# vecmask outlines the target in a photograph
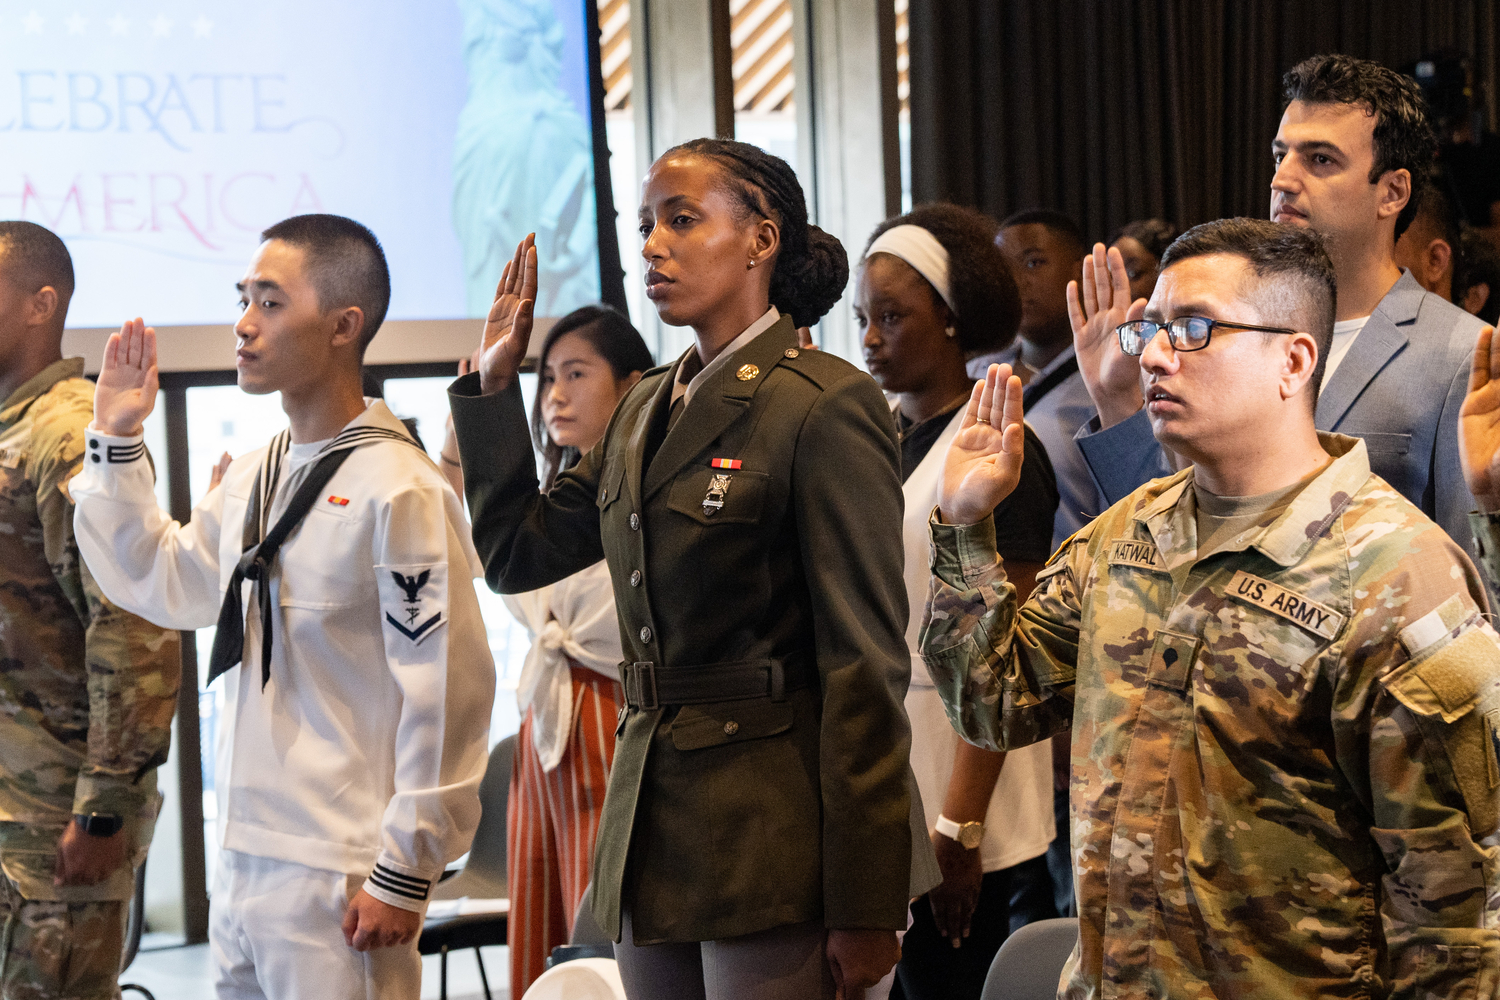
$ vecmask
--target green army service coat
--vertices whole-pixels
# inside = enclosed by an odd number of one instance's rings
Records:
[[[910,733],[902,702],[909,681],[898,443],[887,403],[871,378],[833,354],[798,350],[791,318],[784,317],[704,380],[648,466],[644,458],[650,434],[664,430],[679,362],[647,373],[620,403],[602,442],[540,495],[519,388],[482,397],[477,374],[459,379],[449,391],[477,544],[492,588],[515,593],[550,584],[605,557],[610,567],[626,662],[651,662],[659,671],[798,659],[814,664],[818,685],[762,699],[623,711],[594,861],[593,913],[616,939],[628,908],[636,944],[717,940],[814,919],[831,928],[904,929],[913,849],[908,777]],[[719,510],[704,506],[714,475],[731,476]],[[738,461],[736,469],[714,468],[713,459]]]

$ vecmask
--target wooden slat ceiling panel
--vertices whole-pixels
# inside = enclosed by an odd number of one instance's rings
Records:
[[[792,113],[793,109],[793,52],[792,19],[789,0],[730,0],[731,36],[733,55],[734,105],[737,111]],[[606,111],[630,108],[631,86],[630,0],[598,0]],[[908,23],[907,14],[908,0],[893,0],[896,17],[898,95],[903,113],[909,106],[909,63],[907,43]]]

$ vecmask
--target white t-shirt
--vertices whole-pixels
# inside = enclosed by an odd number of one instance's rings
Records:
[[[1369,316],[1335,322],[1329,352],[1321,386],[1326,387],[1338,367],[1349,351],[1358,334],[1368,322]]]

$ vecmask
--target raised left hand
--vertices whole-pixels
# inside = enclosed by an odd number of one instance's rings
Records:
[[[69,822],[58,840],[54,879],[54,886],[82,886],[98,884],[111,876],[125,862],[127,844],[124,829],[108,837],[90,836],[73,822]]]
[[[422,914],[395,907],[376,899],[362,889],[350,901],[343,920],[342,927],[347,945],[360,952],[406,944],[416,939],[422,925]]]

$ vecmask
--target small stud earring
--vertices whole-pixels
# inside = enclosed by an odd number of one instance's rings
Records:
[[[756,261],[753,259],[751,259],[748,264],[748,268],[753,269],[756,265]]]
[[[951,325],[945,328],[945,336],[951,339],[956,337],[956,328]]]

